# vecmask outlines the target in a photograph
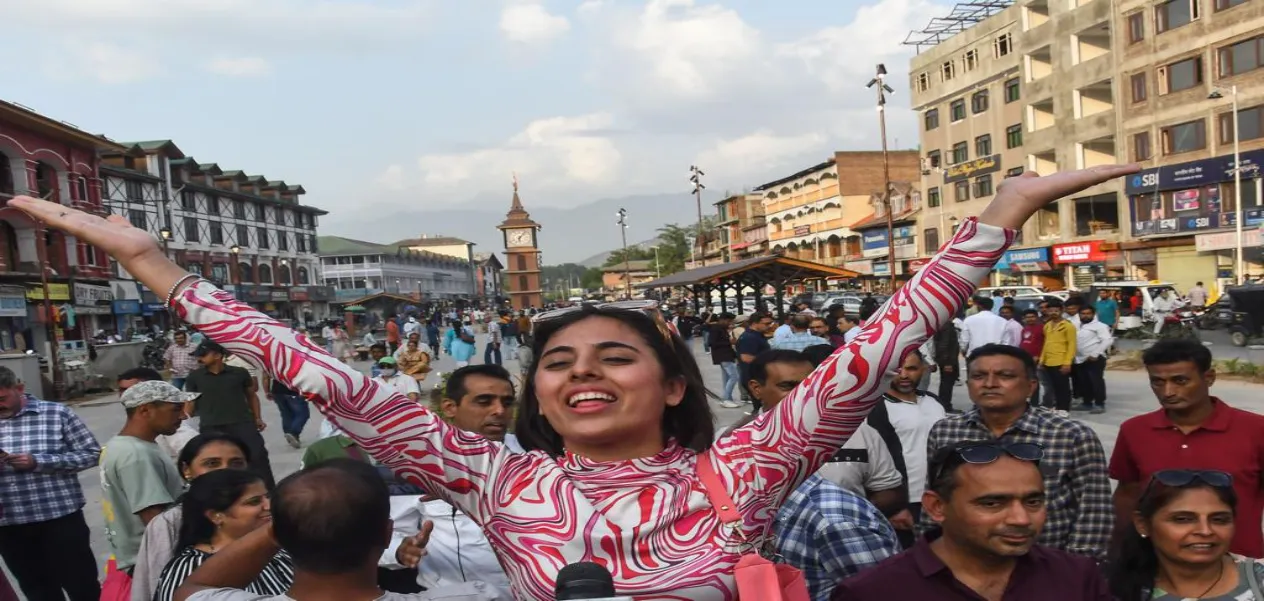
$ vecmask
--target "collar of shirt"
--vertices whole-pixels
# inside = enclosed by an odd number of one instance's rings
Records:
[[[951,571],[931,548],[931,543],[943,534],[937,529],[920,538],[914,546],[909,551],[921,575],[927,578],[938,576],[959,582]],[[1039,546],[1033,545],[1029,552],[1017,558],[1015,567],[1010,576],[1007,591],[1017,582],[1021,581],[1025,573],[1037,568],[1037,564],[1044,558],[1044,550]]]
[[[1008,428],[1002,437],[1014,430],[1018,430],[1039,436],[1045,418],[1035,409],[1028,407],[1015,423]],[[990,428],[982,419],[981,414],[977,407],[973,407],[962,414],[962,418],[969,423],[989,432]]]
[[[1231,421],[1233,409],[1220,399],[1215,396],[1211,397],[1213,404],[1213,413],[1196,429],[1218,432],[1223,432],[1228,430]],[[1177,427],[1162,408],[1150,413],[1141,415],[1136,418],[1153,429],[1169,429]]]
[[[45,406],[41,403],[39,399],[28,393],[23,393],[23,408],[8,419],[15,419],[27,414],[37,414],[41,413],[45,410]]]

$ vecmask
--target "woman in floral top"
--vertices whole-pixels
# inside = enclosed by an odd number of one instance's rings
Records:
[[[1027,218],[1051,201],[1137,169],[1112,166],[1040,177],[1030,173],[1006,181],[989,207],[978,217],[965,220],[951,242],[896,294],[853,342],[842,347],[776,408],[730,436],[711,443],[713,423],[699,370],[687,345],[645,312],[587,308],[555,319],[538,318],[533,349],[536,359],[527,381],[518,433],[527,453],[511,454],[503,445],[463,431],[325,354],[319,346],[200,279],[194,280],[164,256],[154,237],[114,215],[108,221],[53,203],[20,196],[9,204],[104,250],[153,291],[176,290],[170,303],[176,314],[234,352],[244,354],[305,396],[345,433],[386,466],[452,504],[481,525],[503,563],[520,600],[553,599],[556,575],[563,566],[580,561],[600,562],[612,572],[618,593],[638,599],[735,600],[734,568],[741,555],[766,536],[781,501],[843,444],[881,397],[887,374],[951,317],[993,267]],[[709,461],[743,517],[741,525],[722,524],[698,477],[698,461]]]

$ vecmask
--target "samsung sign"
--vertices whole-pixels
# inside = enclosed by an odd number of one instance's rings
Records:
[[[1232,155],[1227,155],[1204,160],[1183,163],[1144,170],[1126,178],[1126,194],[1130,196],[1153,193],[1157,191],[1186,189],[1233,180],[1234,159]],[[1261,174],[1260,168],[1264,163],[1264,149],[1240,153],[1243,179],[1259,178]]]

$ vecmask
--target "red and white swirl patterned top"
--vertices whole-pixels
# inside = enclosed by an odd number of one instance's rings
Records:
[[[241,303],[209,283],[202,282],[181,292],[173,302],[177,313],[211,339],[260,366],[305,396],[326,416],[377,459],[405,478],[448,500],[483,526],[521,600],[552,600],[557,571],[572,562],[591,561],[605,565],[613,574],[618,594],[646,600],[714,601],[737,599],[732,571],[743,548],[733,530],[722,525],[707,498],[696,471],[698,454],[673,442],[655,456],[603,464],[570,454],[554,458],[541,451],[512,455],[502,445],[452,427],[417,403],[376,384],[296,332]],[[749,444],[739,444],[734,435],[720,440],[711,448],[714,465],[744,517],[744,541],[764,538],[784,498],[846,441],[881,396],[887,376],[899,362],[951,318],[1013,240],[1013,233],[970,220],[963,223],[954,239],[907,284],[894,295],[879,317],[866,324],[861,334],[826,361],[776,409],[745,427]]]

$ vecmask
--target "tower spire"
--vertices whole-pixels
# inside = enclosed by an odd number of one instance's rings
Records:
[[[510,212],[520,211],[525,212],[525,209],[522,204],[519,195],[519,182],[515,171],[512,176],[513,180],[513,194],[511,208]]]

